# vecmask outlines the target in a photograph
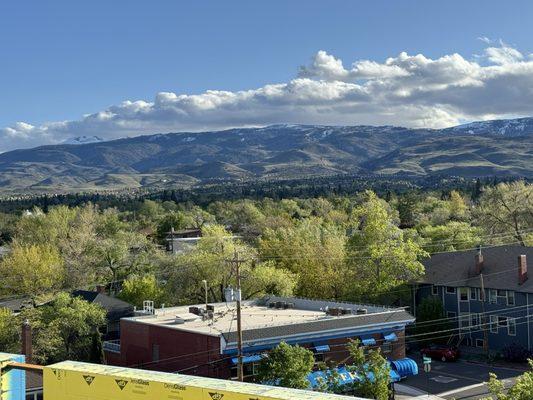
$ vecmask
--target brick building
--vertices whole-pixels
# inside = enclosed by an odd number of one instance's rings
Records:
[[[366,347],[380,346],[384,355],[391,360],[405,358],[405,326],[414,322],[413,318],[405,309],[291,298],[268,297],[260,300],[244,301],[242,306],[245,376],[249,379],[254,375],[256,366],[263,354],[283,341],[308,348],[314,352],[316,361],[335,361],[339,363],[349,363],[349,355],[345,347],[349,339],[359,338]],[[190,374],[227,379],[236,377],[237,333],[236,311],[233,304],[220,303],[209,306],[207,313],[204,305],[148,310],[144,314],[121,320],[120,341],[104,342],[104,348],[108,364]]]

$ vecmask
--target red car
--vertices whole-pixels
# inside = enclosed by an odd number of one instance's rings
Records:
[[[431,345],[422,349],[420,352],[422,356],[429,357],[433,359],[438,359],[444,362],[449,361],[453,361],[457,360],[460,354],[458,348],[454,346],[438,345]]]

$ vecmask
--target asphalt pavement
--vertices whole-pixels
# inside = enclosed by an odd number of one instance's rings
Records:
[[[409,356],[417,361],[419,368],[419,374],[416,376],[409,377],[400,383],[424,393],[429,393],[444,399],[469,400],[479,399],[487,396],[488,392],[486,384],[489,378],[489,373],[492,372],[496,374],[501,381],[502,379],[507,387],[513,384],[515,378],[524,372],[516,369],[501,367],[496,367],[483,364],[477,364],[466,361],[460,360],[453,362],[444,362],[433,360],[431,364],[431,372],[425,374],[421,357],[410,355]]]

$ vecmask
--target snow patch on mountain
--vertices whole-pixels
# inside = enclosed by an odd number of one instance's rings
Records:
[[[76,137],[65,140],[62,144],[67,144],[74,145],[85,144],[89,143],[104,142],[104,139],[101,138],[97,136],[78,136],[80,137]]]

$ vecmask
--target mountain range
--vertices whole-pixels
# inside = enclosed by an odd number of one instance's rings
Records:
[[[244,128],[207,132],[188,132],[148,135],[103,142],[99,137],[81,138],[61,144],[0,153],[0,193],[86,191],[109,189],[187,187],[198,184],[228,180],[274,180],[345,174],[420,176],[438,175],[471,177],[484,176],[516,176],[533,177],[533,118],[476,122],[445,129],[414,129],[390,126],[353,126],[275,125],[259,128]]]

